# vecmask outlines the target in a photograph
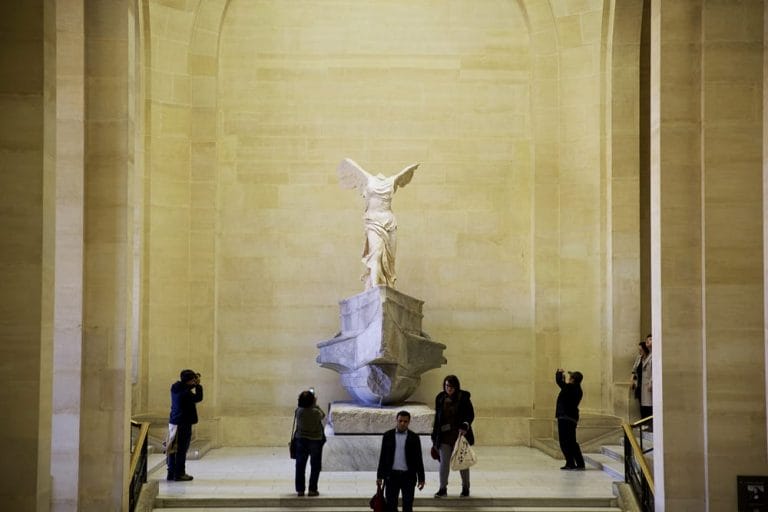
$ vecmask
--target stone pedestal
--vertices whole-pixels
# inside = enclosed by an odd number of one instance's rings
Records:
[[[421,329],[423,301],[410,297],[388,286],[378,286],[340,302],[341,315],[341,332],[331,339],[316,344],[320,351],[317,361],[322,367],[331,369],[340,373],[342,385],[357,402],[371,405],[392,404],[404,402],[419,387],[421,374],[431,369],[438,368],[447,362],[442,355],[445,345],[433,341]]]
[[[426,471],[439,471],[438,462],[431,458],[430,451],[432,444],[430,436],[434,419],[434,411],[424,404],[413,402],[395,406],[375,407],[358,405],[348,402],[333,402],[329,410],[326,430],[327,442],[323,451],[323,471],[376,471],[378,463],[383,433],[395,427],[397,411],[406,410],[411,414],[411,423],[409,429],[421,436],[422,454]]]
[[[422,403],[412,402],[407,402],[401,405],[376,407],[362,406],[349,402],[333,402],[330,409],[327,422],[335,435],[356,434],[381,434],[395,427],[397,411],[406,410],[411,414],[410,430],[419,434],[431,434],[434,418],[434,410]]]

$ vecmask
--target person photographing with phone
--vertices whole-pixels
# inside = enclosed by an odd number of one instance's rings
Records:
[[[167,463],[167,481],[192,481],[193,477],[187,474],[185,466],[187,452],[191,443],[192,433],[192,426],[198,422],[196,404],[203,400],[203,388],[200,382],[200,374],[190,369],[181,371],[179,380],[172,385],[170,390],[171,400],[171,408],[169,422],[169,433],[166,445]]]
[[[585,463],[579,445],[576,440],[576,429],[579,418],[579,405],[583,395],[581,384],[583,377],[582,373],[577,371],[568,372],[568,380],[565,376],[566,372],[561,368],[556,371],[555,380],[560,389],[556,404],[556,414],[560,447],[565,459],[565,465],[559,469],[566,470],[585,470]]]
[[[305,474],[308,461],[310,465],[310,474],[307,496],[314,497],[319,495],[318,482],[321,469],[322,452],[325,439],[323,421],[325,413],[317,404],[317,398],[313,387],[308,390],[302,391],[298,397],[298,406],[294,412],[295,430],[293,436],[296,440],[295,485],[297,496],[301,497],[305,495],[306,478]]]

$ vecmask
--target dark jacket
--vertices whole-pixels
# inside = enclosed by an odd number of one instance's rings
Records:
[[[467,430],[466,437],[470,445],[473,445],[475,441],[473,431],[471,425],[474,419],[474,409],[470,398],[471,394],[469,391],[462,389],[457,391],[458,397],[457,423],[453,425],[453,428],[462,428]],[[435,415],[431,437],[433,444],[440,445],[441,432],[440,428],[442,424],[443,406],[447,393],[443,391],[436,396],[435,403]]]
[[[555,379],[557,384],[561,390],[557,398],[556,409],[556,418],[561,419],[568,419],[578,423],[579,417],[579,404],[582,398],[583,394],[580,384],[570,384],[565,381],[564,373],[560,372],[556,372]]]
[[[416,474],[418,482],[425,482],[425,474],[421,446],[419,436],[408,429],[405,446],[405,452],[406,462],[409,471]],[[377,479],[385,479],[389,477],[392,470],[392,466],[394,462],[396,445],[395,436],[395,429],[391,429],[383,434],[379,461],[377,471]]]
[[[171,409],[169,423],[177,425],[184,424],[192,425],[198,423],[198,418],[196,408],[196,403],[203,400],[203,389],[201,385],[190,386],[180,381],[176,381],[171,387]]]
[[[319,407],[315,405],[311,407],[298,407],[295,412],[295,417],[296,421],[295,428],[295,437],[318,441],[325,440],[324,429],[322,421],[325,416],[324,411]]]

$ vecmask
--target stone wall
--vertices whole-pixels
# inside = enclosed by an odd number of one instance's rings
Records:
[[[5,383],[0,394],[4,423],[0,445],[7,460],[13,460],[14,464],[5,464],[0,477],[0,502],[10,509],[22,511],[45,511],[50,497],[50,394],[51,374],[40,369],[50,368],[52,302],[47,294],[51,289],[53,255],[49,246],[53,231],[44,232],[46,223],[52,219],[50,182],[45,182],[52,172],[51,139],[44,136],[44,120],[55,107],[52,84],[45,82],[46,60],[55,50],[50,41],[44,42],[45,27],[53,21],[42,0],[19,3],[3,3],[0,7],[0,36],[3,42],[0,69],[0,241],[0,345]]]
[[[147,188],[144,361],[141,380],[149,411],[167,409],[167,387],[183,366],[201,370],[209,390],[203,409],[207,417],[221,418],[221,442],[228,444],[272,443],[279,438],[252,438],[251,429],[287,421],[298,390],[314,384],[322,402],[347,398],[335,375],[316,366],[314,343],[337,332],[337,301],[361,290],[362,199],[339,187],[334,167],[348,155],[370,170],[390,174],[415,161],[422,164],[410,186],[397,192],[393,206],[399,222],[398,288],[426,301],[424,329],[447,345],[448,366],[427,374],[414,399],[431,402],[445,374],[456,373],[475,394],[483,438],[487,443],[528,443],[530,417],[551,418],[556,390],[551,376],[558,365],[585,372],[585,410],[610,413],[612,338],[606,336],[604,278],[607,267],[605,214],[606,177],[601,158],[601,65],[603,26],[602,3],[538,2],[479,4],[471,2],[418,6],[403,2],[336,2],[330,7],[321,3],[181,2],[149,1]],[[631,349],[619,357],[631,365]]]

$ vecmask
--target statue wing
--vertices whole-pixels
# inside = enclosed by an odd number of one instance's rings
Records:
[[[352,189],[352,188],[356,189],[362,194],[364,191],[369,179],[370,175],[355,162],[349,158],[345,158],[340,163],[337,168],[340,184],[342,188]]]
[[[415,171],[419,166],[420,164],[416,163],[409,166],[400,171],[394,178],[394,191],[396,191],[398,187],[403,187],[407,185],[411,180],[413,176]]]

